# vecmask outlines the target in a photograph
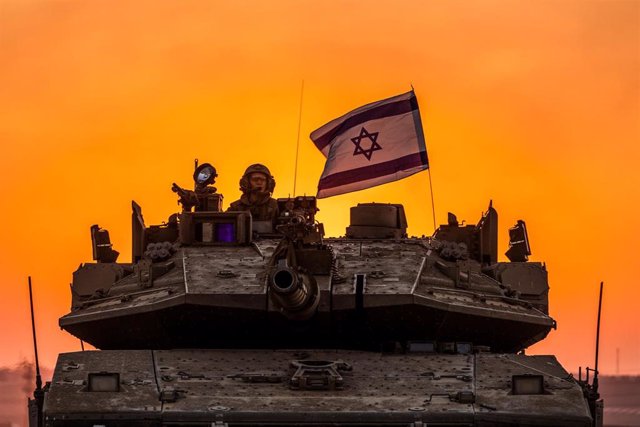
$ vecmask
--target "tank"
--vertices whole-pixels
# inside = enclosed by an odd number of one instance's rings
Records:
[[[215,167],[203,163],[194,172],[194,191],[173,185],[183,209],[160,225],[145,225],[141,207],[132,201],[132,263],[119,263],[107,230],[95,225],[90,228],[94,262],[83,263],[73,274],[70,312],[59,319],[60,328],[101,350],[60,353],[51,382],[30,405],[33,426],[295,425],[496,426],[590,426],[602,424],[602,402],[589,382],[574,379],[553,356],[526,356],[525,348],[545,338],[557,324],[549,315],[547,270],[543,263],[527,261],[531,253],[525,221],[519,221],[509,230],[507,262],[498,261],[498,215],[491,203],[476,225],[461,225],[454,214],[429,237],[408,237],[406,216],[402,204],[364,203],[350,209],[350,223],[342,237],[328,238],[316,218],[317,202],[313,196],[277,199],[277,218],[259,221],[248,211],[223,211],[223,197],[214,189]]]

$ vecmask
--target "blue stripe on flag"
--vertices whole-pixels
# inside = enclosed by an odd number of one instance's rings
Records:
[[[416,153],[399,158],[376,164],[343,171],[325,177],[320,180],[318,186],[318,190],[323,190],[366,180],[391,175],[409,169],[421,166],[425,166],[415,172],[428,168],[428,160],[426,150]]]
[[[317,147],[321,151],[334,140],[337,136],[351,128],[362,124],[371,120],[380,119],[396,115],[404,114],[409,112],[418,110],[418,104],[415,95],[408,99],[378,106],[350,117],[335,127],[313,141]]]

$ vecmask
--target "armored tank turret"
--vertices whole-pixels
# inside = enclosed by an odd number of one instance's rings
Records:
[[[491,203],[476,225],[460,225],[454,214],[429,237],[407,237],[407,220],[402,204],[370,203],[352,207],[344,237],[328,238],[316,218],[317,202],[313,196],[277,199],[277,218],[257,221],[249,211],[222,211],[222,197],[213,187],[216,169],[205,163],[194,171],[194,191],[174,186],[183,209],[161,225],[146,226],[139,204],[132,203],[132,263],[118,263],[107,232],[96,225],[91,228],[94,262],[84,264],[73,274],[71,311],[60,319],[60,328],[101,350],[60,354],[52,382],[47,386],[41,420],[46,425],[393,425],[530,426],[553,425],[592,426],[597,420],[597,406],[553,356],[526,356],[523,350],[544,338],[557,325],[548,313],[548,284],[545,264],[527,261],[531,253],[525,221],[519,221],[509,232],[508,262],[498,262],[497,213]]]

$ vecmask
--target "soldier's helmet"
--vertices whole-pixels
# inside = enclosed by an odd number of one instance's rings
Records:
[[[266,188],[268,193],[273,193],[275,186],[275,180],[267,167],[261,164],[253,164],[248,167],[240,180],[240,190],[244,193],[249,192],[251,187],[250,184],[250,180],[251,174],[256,173],[260,173],[264,174],[267,178],[267,184]]]

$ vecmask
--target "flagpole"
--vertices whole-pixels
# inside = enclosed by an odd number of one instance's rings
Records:
[[[433,190],[432,186],[431,169],[430,164],[427,169],[429,177],[429,184],[431,200],[432,208],[432,214],[434,231],[434,233],[437,228],[436,225],[436,219],[435,208]],[[415,90],[412,83],[410,83],[411,90],[414,94],[415,97]],[[426,146],[425,149],[426,151]]]
[[[298,130],[297,135],[296,152],[295,161],[294,174],[293,197],[295,197],[296,193],[297,175],[298,165],[299,145],[301,126],[302,108],[303,102],[304,84],[304,80],[302,80],[300,96],[299,115]]]
[[[433,190],[432,185],[431,173],[431,169],[430,167],[426,170],[428,171],[430,192],[431,197],[432,211],[434,233],[437,228],[436,225],[436,218],[434,200]]]

